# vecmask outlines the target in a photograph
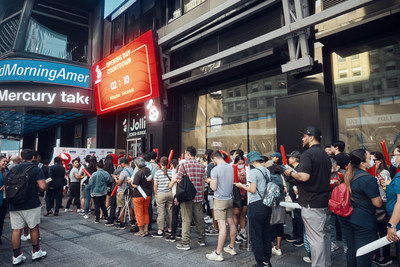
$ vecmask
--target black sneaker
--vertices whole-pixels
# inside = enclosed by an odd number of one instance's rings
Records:
[[[121,222],[118,226],[117,224],[117,229],[122,230],[126,229],[126,227],[125,223]]]
[[[300,247],[304,245],[304,244],[303,240],[295,240],[297,241],[293,242],[293,246],[298,247]]]
[[[163,237],[163,233],[158,233],[158,230],[156,233],[152,234],[152,237],[161,238]]]
[[[168,236],[164,239],[167,241],[172,242],[176,242],[176,238],[174,236],[170,235],[171,236]]]
[[[108,221],[105,223],[105,226],[109,227],[114,225],[114,222]]]
[[[131,220],[130,223],[131,226],[133,227],[135,224],[135,220]]]
[[[385,266],[393,263],[392,262],[392,261],[390,257],[382,257],[378,259],[375,263],[380,266]]]
[[[286,241],[292,243],[297,241],[297,239],[295,237],[291,236],[287,238],[286,237]]]

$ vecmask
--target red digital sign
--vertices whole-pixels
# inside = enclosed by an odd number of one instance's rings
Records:
[[[152,31],[149,31],[138,38],[107,57],[92,67],[94,91],[95,91],[96,107],[98,115],[113,111],[122,108],[128,107],[159,96],[159,87],[156,63],[155,51]]]

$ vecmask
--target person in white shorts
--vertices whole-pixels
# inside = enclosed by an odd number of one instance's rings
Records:
[[[32,149],[24,149],[21,154],[23,162],[16,166],[18,173],[22,173],[25,169],[30,168],[27,173],[29,178],[28,187],[28,194],[29,196],[25,202],[16,204],[17,203],[10,203],[10,215],[11,227],[13,231],[11,240],[13,251],[13,265],[16,265],[26,260],[26,258],[23,254],[20,247],[21,245],[21,234],[26,224],[29,227],[30,231],[32,246],[32,260],[39,260],[47,256],[47,252],[40,249],[39,240],[39,228],[41,213],[41,204],[38,195],[38,191],[44,191],[46,188],[46,183],[43,171],[33,163],[34,153]]]

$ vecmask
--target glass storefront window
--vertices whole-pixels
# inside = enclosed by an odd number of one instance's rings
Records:
[[[286,74],[278,74],[277,76],[275,71],[268,73],[262,73],[254,76],[224,84],[217,87],[207,89],[207,95],[205,90],[198,96],[186,95],[182,97],[182,114],[183,118],[182,123],[182,149],[195,142],[201,144],[199,154],[207,149],[221,149],[227,152],[232,150],[241,149],[247,153],[249,151],[258,151],[264,155],[268,155],[276,150],[276,112],[275,101],[277,97],[287,95],[288,89],[288,80]],[[206,126],[206,131],[202,128]],[[199,107],[202,107],[199,113]]]
[[[206,141],[204,137],[206,132],[206,95],[200,93],[203,93],[198,91],[198,94],[192,94],[186,95],[182,97],[182,144],[181,148],[183,152],[188,146],[193,146],[197,149],[199,154],[204,154],[206,147]]]
[[[332,54],[333,74],[338,110],[339,139],[346,143],[348,152],[358,148],[365,148],[371,151],[382,151],[379,142],[385,140],[389,152],[396,146],[400,144],[400,96],[399,92],[400,88],[400,42],[392,45],[344,57],[344,61],[340,56],[340,51]],[[359,66],[354,69],[354,61],[359,61]],[[344,76],[344,70],[351,75]]]
[[[86,63],[88,59],[88,27],[81,26],[61,20],[34,13],[30,19],[26,36],[25,51],[72,61],[84,62]]]
[[[181,0],[168,0],[168,22],[171,22],[182,15],[181,6]]]

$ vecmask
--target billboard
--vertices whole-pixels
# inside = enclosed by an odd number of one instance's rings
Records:
[[[75,87],[61,86],[37,85],[27,85],[11,84],[1,85],[0,83],[0,107],[8,107],[12,108],[17,107],[43,107],[62,108],[82,110],[92,111],[94,110],[93,97],[93,90],[85,89]]]
[[[64,64],[40,60],[26,59],[14,59],[10,60],[0,60],[0,82],[35,82],[56,84],[72,86],[77,86],[87,88],[89,87],[89,69],[87,68]]]
[[[92,67],[93,81],[95,96],[97,115],[99,115],[116,110],[137,104],[159,96],[159,86],[155,51],[152,31],[149,31],[138,38],[107,57],[96,64]]]

